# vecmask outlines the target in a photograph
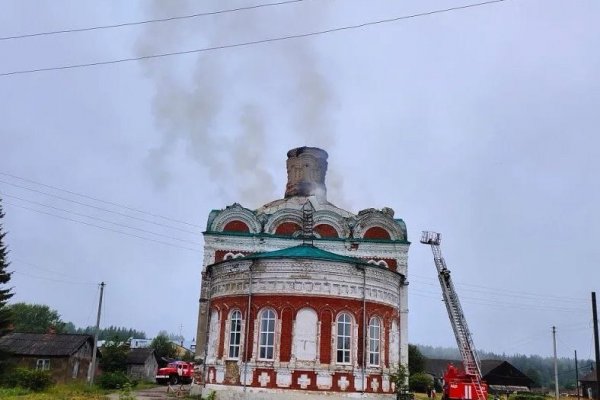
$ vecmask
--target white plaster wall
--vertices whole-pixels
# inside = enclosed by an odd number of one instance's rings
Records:
[[[296,360],[305,361],[315,361],[317,356],[317,322],[318,318],[316,312],[310,308],[304,308],[298,311],[294,325],[292,355]]]
[[[209,395],[212,391],[216,392],[216,400],[293,400],[318,400],[327,399],[331,400],[354,399],[373,399],[390,400],[395,399],[395,394],[354,393],[332,392],[323,392],[302,390],[276,389],[246,388],[246,392],[242,386],[240,387],[207,384],[205,388],[196,385],[190,394],[193,396],[201,393],[204,397]]]
[[[398,365],[400,360],[399,357],[400,334],[397,322],[393,320],[390,335],[389,353],[390,365],[393,366]]]
[[[218,333],[219,329],[219,313],[214,309],[210,316],[209,335],[207,349],[207,364],[216,362],[216,353],[218,346],[219,337]]]

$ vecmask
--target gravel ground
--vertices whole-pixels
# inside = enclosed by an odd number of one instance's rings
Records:
[[[168,387],[166,386],[159,386],[154,388],[134,391],[135,399],[140,400],[151,400],[170,399],[174,399],[176,398],[175,394],[167,393]],[[114,393],[109,396],[109,400],[119,400],[119,393]],[[189,390],[189,384],[183,387]],[[173,388],[178,389],[179,387],[178,385]]]

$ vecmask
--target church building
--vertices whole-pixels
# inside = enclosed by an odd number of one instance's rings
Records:
[[[366,209],[354,214],[328,202],[325,181],[328,154],[324,150],[311,147],[301,147],[288,151],[287,168],[288,179],[284,198],[270,202],[255,210],[248,209],[237,203],[210,213],[206,229],[197,335],[196,358],[202,360],[203,393],[215,390],[217,399],[293,399],[299,396],[305,399],[360,397],[382,399],[395,398],[390,375],[399,364],[408,364],[407,323],[407,254],[409,246],[405,223],[394,215],[392,208]]]

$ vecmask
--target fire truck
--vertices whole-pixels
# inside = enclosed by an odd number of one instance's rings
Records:
[[[440,284],[442,289],[443,298],[462,359],[463,366],[462,370],[450,364],[443,375],[443,400],[487,400],[487,385],[482,379],[480,363],[459,299],[451,279],[450,271],[447,267],[440,248],[441,237],[440,233],[426,231],[422,233],[420,242],[431,246]]]
[[[180,384],[191,383],[194,376],[194,364],[190,362],[180,361],[174,361],[169,363],[166,367],[160,368],[157,372],[155,379],[158,384],[169,384],[173,385]]]

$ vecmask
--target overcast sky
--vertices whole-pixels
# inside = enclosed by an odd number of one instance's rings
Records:
[[[102,324],[143,329],[151,338],[161,329],[193,338],[196,328],[204,229],[209,211],[237,202],[252,209],[284,195],[286,150],[303,145],[322,147],[329,152],[328,199],[354,212],[371,207],[392,207],[406,222],[412,244],[409,253],[409,342],[452,347],[455,343],[443,303],[430,249],[418,241],[422,229],[443,232],[442,250],[453,275],[477,348],[496,352],[552,355],[551,326],[556,325],[559,355],[593,357],[590,291],[598,290],[600,257],[600,190],[597,177],[600,116],[600,3],[592,0],[509,0],[499,3],[304,38],[109,65],[0,76],[0,191],[6,215],[4,222],[13,270],[14,301],[47,304],[77,326],[94,325],[100,281],[107,282]],[[281,5],[173,21],[84,32],[0,40],[0,73],[114,60],[205,48],[325,30],[464,5],[470,1],[378,1],[306,0]],[[50,1],[0,0],[0,37],[172,17],[263,4],[268,1]]]

